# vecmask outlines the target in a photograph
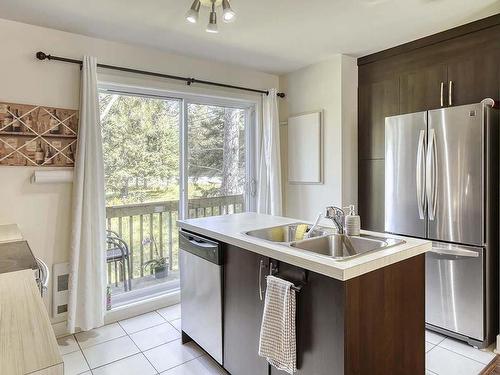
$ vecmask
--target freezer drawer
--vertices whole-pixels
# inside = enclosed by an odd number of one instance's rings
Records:
[[[484,308],[485,288],[484,283],[485,249],[434,242],[431,252],[426,253],[426,323],[448,330],[467,337],[482,341],[485,335],[484,326],[485,313]]]

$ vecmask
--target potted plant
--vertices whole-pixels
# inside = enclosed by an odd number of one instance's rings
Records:
[[[143,267],[144,269],[148,268],[153,271],[155,278],[158,279],[166,278],[168,275],[168,269],[169,263],[168,258],[160,256],[158,250],[156,242],[153,236],[149,237],[151,238],[147,238],[142,241],[142,245],[144,246],[152,243],[154,246],[155,258],[148,261],[144,263]]]

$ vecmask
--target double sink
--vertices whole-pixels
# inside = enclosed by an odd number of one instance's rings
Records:
[[[368,235],[352,236],[336,233],[334,228],[322,227],[318,226],[308,236],[309,238],[304,239],[305,234],[309,232],[312,226],[306,223],[295,223],[286,225],[259,229],[245,232],[246,235],[268,241],[281,244],[338,260],[346,260],[366,253],[384,249],[404,243],[404,241],[398,239]]]

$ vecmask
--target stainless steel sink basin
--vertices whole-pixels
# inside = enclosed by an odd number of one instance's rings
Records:
[[[294,241],[302,241],[304,234],[310,230],[311,225],[306,223],[293,223],[287,225],[265,228],[245,232],[246,235],[268,241],[275,242],[288,243]],[[318,227],[311,233],[311,238],[322,236],[332,233],[333,229]]]
[[[396,239],[361,235],[362,236],[351,236],[336,234],[329,235],[291,243],[290,246],[340,260],[344,260],[373,251],[383,249],[403,243],[405,241]]]

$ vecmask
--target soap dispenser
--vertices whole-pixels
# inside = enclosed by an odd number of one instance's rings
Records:
[[[360,234],[360,216],[355,214],[355,207],[354,205],[350,205],[346,208],[348,209],[348,213],[345,217],[345,233],[350,236],[359,236]]]

